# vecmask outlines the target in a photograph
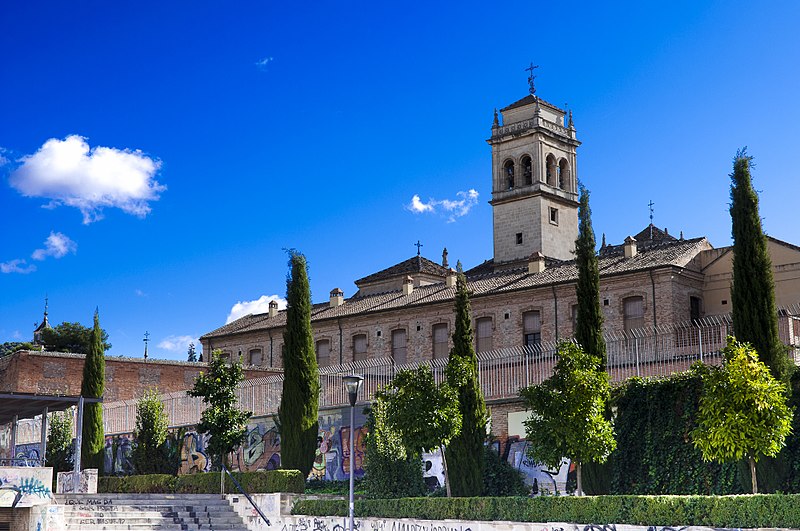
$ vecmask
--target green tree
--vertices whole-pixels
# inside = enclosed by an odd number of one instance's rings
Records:
[[[591,218],[591,210],[589,204],[589,191],[581,184],[580,189],[579,222],[579,234],[575,243],[576,249],[576,263],[578,270],[578,278],[576,289],[578,303],[575,339],[586,352],[600,359],[600,370],[605,370],[606,364],[606,346],[602,330],[603,316],[600,304],[598,259],[596,251],[596,243]]]
[[[576,464],[578,495],[583,495],[581,467],[584,462],[605,462],[616,446],[612,424],[604,415],[610,392],[608,374],[600,368],[600,360],[573,343],[562,342],[558,348],[558,358],[553,375],[541,384],[522,389],[520,393],[532,415],[525,423],[530,457],[536,461],[557,468],[565,456]]]
[[[207,448],[213,459],[218,463],[227,465],[227,457],[245,438],[247,431],[247,422],[253,413],[240,410],[237,406],[236,388],[244,379],[241,360],[227,360],[219,349],[212,352],[207,372],[201,372],[195,380],[193,388],[187,392],[190,396],[201,397],[206,406],[202,413],[197,429],[210,435],[210,439]]]
[[[193,342],[191,342],[188,347],[187,354],[187,361],[190,362],[197,362],[197,358],[195,346]]]
[[[388,423],[387,402],[378,395],[373,402],[367,416],[367,433],[365,443],[366,448],[364,466],[365,475],[362,485],[369,498],[383,499],[388,498],[419,497],[425,494],[426,488],[423,477],[422,463],[420,456],[408,451],[403,444],[401,434]]]
[[[20,350],[31,350],[36,351],[41,350],[41,347],[32,343],[28,342],[7,342],[0,344],[0,357],[6,356],[11,354]]]
[[[72,412],[68,410],[62,413],[55,412],[50,415],[48,421],[49,431],[47,437],[46,464],[53,467],[54,473],[72,470],[73,465],[72,461],[74,448],[72,443],[73,439],[73,417]]]
[[[171,463],[168,463],[167,448],[166,448],[168,421],[164,408],[157,389],[152,388],[145,391],[137,402],[136,409],[135,439],[136,443],[133,449],[133,463],[137,473],[142,474],[167,473],[171,472]]]
[[[787,387],[771,375],[768,367],[758,359],[758,355],[751,345],[739,342],[729,335],[727,345],[723,350],[724,362],[722,367],[695,366],[703,381],[703,390],[697,416],[698,425],[691,434],[694,445],[702,452],[704,459],[721,462],[736,461],[746,458],[749,462],[753,494],[757,493],[756,462],[763,456],[776,456],[784,445],[786,438],[791,431],[792,412],[787,403]]]
[[[733,327],[737,338],[752,345],[758,356],[770,369],[773,376],[784,383],[788,383],[791,372],[790,362],[779,336],[772,266],[767,246],[767,240],[762,228],[758,205],[758,196],[752,185],[750,170],[752,160],[745,148],[738,151],[734,160],[734,170],[731,176],[731,200],[730,211],[732,222],[733,252],[733,283],[731,290]]]
[[[477,357],[474,346],[469,297],[464,274],[459,270],[456,287],[455,310],[455,329],[453,335],[453,346],[450,352],[446,370],[448,384],[456,390],[461,418],[461,431],[450,442],[445,451],[447,463],[450,469],[459,471],[449,478],[452,494],[461,497],[482,495],[483,487],[484,458],[483,454],[488,416],[484,399],[478,380]]]
[[[45,328],[42,332],[42,341],[46,350],[50,351],[89,354],[94,340],[92,335],[93,330],[84,326],[77,322],[63,322],[53,328]],[[111,344],[108,343],[108,336],[107,331],[100,329],[102,353],[111,348]]]
[[[386,404],[386,415],[389,426],[399,434],[403,445],[410,454],[420,459],[423,452],[430,452],[440,449],[445,457],[444,447],[460,432],[462,416],[459,408],[458,397],[455,390],[449,386],[447,382],[437,386],[430,368],[426,364],[415,369],[398,371],[390,384],[379,391],[376,396]],[[451,489],[446,457],[444,463],[446,484],[449,496]]]
[[[289,263],[290,273],[287,279],[287,320],[284,336],[284,350],[283,355],[284,377],[281,401],[278,413],[281,435],[281,459],[283,468],[300,470],[304,477],[308,476],[314,461],[317,447],[318,425],[319,374],[310,319],[311,311],[311,299],[306,260],[299,252],[291,250]]]
[[[99,325],[99,313],[96,309],[94,316],[94,325],[90,335],[89,349],[85,357],[81,390],[81,395],[85,398],[102,398],[105,384],[105,348],[104,340],[105,334]],[[81,457],[82,468],[95,468],[102,470],[103,463],[104,437],[103,412],[102,403],[89,403],[84,405]]]

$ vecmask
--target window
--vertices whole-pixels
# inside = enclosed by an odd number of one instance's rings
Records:
[[[571,187],[569,186],[570,178],[569,166],[566,159],[562,159],[559,161],[558,174],[558,186],[560,189],[567,190]]]
[[[317,362],[319,366],[326,366],[330,364],[330,341],[326,339],[317,341],[316,346],[316,350]]]
[[[558,225],[558,209],[550,206],[549,211],[549,220],[551,224]]]
[[[541,329],[540,312],[536,311],[523,312],[523,346],[533,346],[541,344]]]
[[[555,157],[551,154],[549,154],[546,159],[546,180],[548,185],[555,187],[557,183],[557,163]]]
[[[397,364],[405,364],[407,360],[407,352],[406,333],[405,329],[398,329],[391,332],[392,346],[392,357],[396,365]]]
[[[576,331],[578,318],[578,309],[579,305],[577,304],[573,304],[571,308],[572,327],[572,331],[573,335],[573,337]]]
[[[448,332],[448,325],[445,323],[434,325],[432,329],[433,345],[433,359],[447,358],[449,353]]]
[[[358,334],[353,336],[353,361],[359,361],[367,359],[367,338],[366,334]]]
[[[701,299],[698,297],[690,296],[690,318],[693,323],[701,319],[702,315],[702,310]]]
[[[516,233],[516,243],[517,245],[521,245],[523,242],[523,234],[521,233]]]
[[[484,317],[476,320],[476,348],[477,352],[485,352],[493,349],[493,325],[491,317]]]
[[[624,329],[626,332],[636,328],[642,328],[644,325],[644,314],[643,297],[639,296],[634,296],[623,299],[623,311]]]
[[[522,170],[524,183],[526,185],[532,185],[532,162],[530,156],[524,156],[521,161]]]
[[[250,365],[254,365],[258,366],[262,365],[263,357],[262,350],[259,348],[255,349],[250,349],[248,356],[248,362]]]
[[[504,163],[503,170],[503,174],[506,181],[507,189],[511,190],[514,186],[514,165],[513,161],[509,160]]]

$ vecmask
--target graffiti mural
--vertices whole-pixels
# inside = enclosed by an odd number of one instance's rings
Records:
[[[135,473],[135,468],[133,462],[133,447],[135,443],[134,438],[132,434],[123,434],[114,436],[106,436],[103,453],[104,459],[104,470],[106,475],[129,475]]]
[[[20,467],[5,467],[0,469],[0,507],[30,507],[34,505],[49,504],[52,497],[50,486],[52,482],[52,468]]]
[[[211,462],[207,455],[206,450],[207,442],[210,437],[206,434],[201,434],[194,430],[190,430],[185,432],[180,452],[181,462],[179,470],[179,474],[190,474],[200,472],[208,472],[211,468]]]
[[[248,427],[248,432],[244,443],[234,455],[234,461],[239,470],[272,470],[280,467],[280,437],[273,421],[265,419],[264,422],[251,423]]]
[[[551,469],[532,460],[527,454],[528,441],[516,437],[510,437],[506,443],[504,458],[515,468],[521,472],[527,485],[531,487],[534,494],[546,493],[565,492],[568,479],[575,474],[574,468],[568,459],[562,459],[560,466],[556,469]]]

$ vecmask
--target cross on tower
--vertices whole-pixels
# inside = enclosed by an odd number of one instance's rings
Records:
[[[419,240],[414,244],[413,245],[417,247],[417,256],[419,256],[421,255],[421,251],[420,250],[423,245],[424,244],[421,244]]]
[[[528,77],[529,91],[531,95],[535,95],[536,90],[535,88],[534,81],[536,76],[534,74],[534,70],[540,66],[535,65],[531,62],[529,67],[524,70],[530,72]]]

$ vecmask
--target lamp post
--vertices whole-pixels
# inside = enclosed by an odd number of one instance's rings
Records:
[[[343,377],[344,384],[347,391],[351,408],[350,415],[350,433],[349,446],[350,452],[349,495],[349,531],[354,531],[354,475],[355,471],[354,460],[354,416],[355,406],[363,377],[359,375],[351,374]]]

